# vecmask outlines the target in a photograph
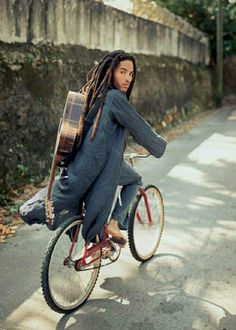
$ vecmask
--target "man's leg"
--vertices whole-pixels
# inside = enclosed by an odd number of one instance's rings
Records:
[[[118,184],[122,186],[121,195],[121,204],[119,198],[117,201],[114,209],[112,215],[111,220],[107,228],[107,232],[113,236],[120,237],[124,237],[120,231],[119,227],[123,229],[127,229],[128,221],[128,214],[129,208],[134,198],[135,197],[140,186],[142,186],[142,179],[140,175],[125,161],[123,161],[120,179]]]

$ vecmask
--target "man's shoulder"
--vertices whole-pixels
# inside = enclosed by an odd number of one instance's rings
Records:
[[[125,93],[119,90],[114,88],[115,89],[110,89],[107,93],[107,97],[117,99],[123,99],[127,101],[127,97]]]

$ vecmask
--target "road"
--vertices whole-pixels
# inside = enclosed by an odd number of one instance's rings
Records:
[[[150,261],[142,265],[133,259],[127,247],[122,252],[120,259],[112,265],[102,269],[97,285],[88,302],[79,310],[69,315],[63,316],[50,310],[43,299],[40,287],[40,265],[42,256],[51,234],[46,228],[39,226],[30,227],[24,224],[18,231],[16,237],[9,239],[6,244],[0,247],[1,268],[0,287],[0,329],[15,330],[54,329],[107,330],[113,329],[152,330],[157,329],[164,330],[179,329],[236,330],[236,306],[235,302],[236,292],[236,211],[236,108],[217,109],[187,133],[177,138],[169,144],[165,156],[159,160],[152,158],[141,160],[137,165],[138,171],[143,175],[145,183],[156,183],[162,192],[165,201],[166,215],[166,224],[161,244],[157,255]]]

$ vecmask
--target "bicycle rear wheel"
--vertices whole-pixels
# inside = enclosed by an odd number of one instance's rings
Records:
[[[94,288],[99,273],[101,262],[100,258],[91,265],[87,271],[76,271],[74,265],[77,260],[82,257],[84,253],[85,243],[81,233],[82,231],[82,221],[79,219],[69,219],[59,227],[55,232],[48,245],[42,262],[41,277],[41,282],[43,294],[46,301],[50,308],[59,313],[69,313],[81,306],[88,298]],[[93,257],[95,258],[100,256],[101,252],[99,249]],[[72,250],[71,257],[68,259],[69,251]]]
[[[129,246],[132,254],[135,259],[139,261],[144,262],[152,258],[156,251],[159,245],[164,226],[164,205],[162,196],[160,192],[156,186],[152,185],[149,185],[143,188],[147,197],[147,206],[145,203],[145,199],[143,195],[139,192],[133,205],[131,209],[128,227],[128,232]],[[149,209],[152,220],[151,223],[148,214],[148,207]]]

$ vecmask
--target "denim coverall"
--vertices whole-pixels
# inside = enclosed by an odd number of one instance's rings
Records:
[[[136,111],[130,104],[125,93],[113,88],[107,92],[99,124],[94,142],[90,138],[93,127],[89,129],[73,161],[67,167],[68,177],[58,179],[54,181],[52,192],[52,198],[56,220],[55,221],[58,225],[67,218],[75,214],[78,201],[85,197],[85,204],[86,212],[83,224],[82,234],[86,241],[91,241],[95,235],[101,233],[109,215],[112,205],[118,184],[125,185],[121,193],[122,205],[116,204],[112,217],[120,222],[120,224],[126,226],[128,208],[139,187],[142,183],[141,178],[123,159],[125,141],[127,129],[135,141],[146,149],[154,156],[158,158],[162,156],[166,147],[166,142],[161,136],[154,132],[150,126]],[[29,224],[38,223],[45,223],[45,200],[47,188],[44,188],[28,201],[20,208],[20,214],[23,220]]]

